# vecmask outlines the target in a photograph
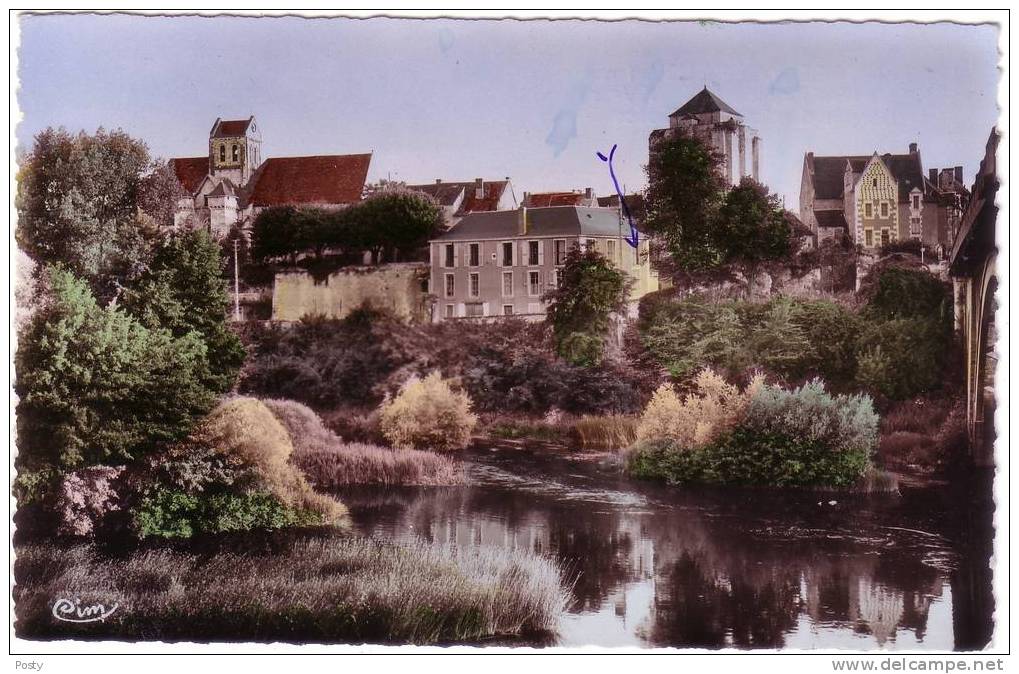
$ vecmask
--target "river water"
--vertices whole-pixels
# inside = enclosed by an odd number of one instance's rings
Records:
[[[397,539],[420,538],[466,546],[489,545],[528,549],[558,559],[573,582],[573,599],[554,645],[710,648],[897,649],[972,650],[982,648],[991,636],[993,603],[989,567],[992,510],[987,479],[972,478],[952,485],[933,483],[901,487],[900,494],[854,495],[762,490],[715,490],[672,488],[626,479],[612,460],[571,457],[514,449],[474,449],[464,455],[469,485],[455,488],[356,488],[339,494],[350,508],[356,528],[363,534]]]

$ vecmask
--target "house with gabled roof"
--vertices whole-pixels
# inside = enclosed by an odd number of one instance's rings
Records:
[[[263,160],[261,131],[253,116],[247,119],[227,120],[217,118],[209,132],[208,155],[201,157],[173,158],[168,163],[187,194],[178,204],[175,224],[191,221],[203,223],[215,236],[223,236],[235,225],[248,225],[262,209],[274,206],[314,206],[324,208],[342,208],[361,200],[372,154],[328,155],[270,158]]]
[[[911,142],[908,153],[834,156],[818,156],[811,152],[805,154],[801,181],[800,216],[806,226],[816,233],[819,242],[834,237],[848,236],[850,240],[866,249],[873,249],[892,242],[912,239],[922,241],[931,246],[948,246],[952,221],[961,210],[962,197],[948,199],[945,194],[962,195],[954,190],[954,180],[943,188],[925,176],[918,145]],[[961,166],[958,171],[961,183]]]
[[[444,210],[446,216],[445,221],[451,226],[470,213],[495,211],[516,208],[517,204],[509,176],[502,180],[486,180],[478,177],[472,182],[454,182],[437,179],[432,183],[406,185],[407,189],[422,192],[434,198]]]

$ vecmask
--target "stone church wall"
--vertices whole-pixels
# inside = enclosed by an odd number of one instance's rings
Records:
[[[422,285],[427,280],[429,266],[424,263],[401,263],[370,267],[354,267],[341,269],[320,278],[302,270],[276,273],[272,301],[272,319],[279,321],[297,321],[307,315],[322,315],[332,318],[342,318],[361,305],[368,303],[377,308],[386,309],[403,318],[416,322],[428,321],[430,311],[427,294]]]

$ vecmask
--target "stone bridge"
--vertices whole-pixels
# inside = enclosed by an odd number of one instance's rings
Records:
[[[995,294],[997,283],[995,224],[997,213],[995,199],[999,184],[995,159],[999,136],[994,128],[986,145],[986,151],[973,187],[971,200],[963,216],[959,231],[952,248],[949,265],[955,297],[955,326],[962,346],[965,366],[967,427],[972,460],[978,465],[988,466],[993,464],[995,395],[994,382],[996,365]]]

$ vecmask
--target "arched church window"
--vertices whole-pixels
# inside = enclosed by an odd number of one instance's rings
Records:
[[[220,145],[219,150],[219,158],[221,162],[225,161],[226,157],[226,150],[225,145]]]
[[[236,144],[232,144],[232,162],[239,162],[239,146]]]

